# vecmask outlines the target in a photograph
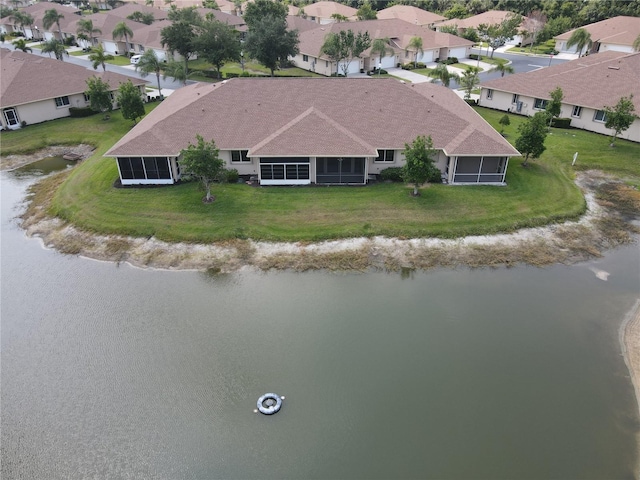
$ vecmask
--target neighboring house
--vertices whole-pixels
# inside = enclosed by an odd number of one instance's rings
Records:
[[[603,110],[605,106],[614,107],[622,96],[627,97],[632,94],[636,115],[640,112],[640,53],[629,54],[621,52],[607,51],[539,70],[511,75],[482,83],[479,104],[486,107],[530,116],[544,109],[547,101],[551,98],[549,93],[557,87],[562,88],[564,96],[561,117],[571,118],[571,126],[598,133],[611,135],[610,129],[605,128],[606,116]],[[640,143],[640,119],[637,118],[630,128],[621,134],[622,138]]]
[[[105,155],[116,159],[122,185],[171,184],[181,179],[180,158],[182,150],[195,143],[197,133],[207,141],[214,140],[226,167],[237,169],[241,176],[255,179],[262,185],[365,184],[386,168],[404,166],[404,146],[420,135],[432,136],[436,163],[446,182],[458,184],[504,184],[509,157],[520,155],[511,145],[454,92],[444,87],[427,83],[407,85],[392,79],[289,78],[285,79],[235,78],[216,84],[197,83],[177,90],[115,144]]]
[[[319,24],[327,24],[336,22],[332,15],[336,14],[345,16],[349,20],[356,20],[357,9],[332,1],[320,1],[309,5],[305,5],[299,9],[298,14],[309,20]]]
[[[145,95],[145,81],[112,72],[96,72],[88,70],[84,67],[18,51],[12,51],[2,48],[0,52],[1,67],[0,86],[0,107],[2,114],[0,119],[3,129],[17,129],[24,123],[28,125],[69,116],[69,107],[89,107],[88,99],[84,93],[87,89],[86,80],[95,75],[109,84],[112,91],[116,91],[121,83],[125,83],[129,80],[140,89],[141,95]]]
[[[458,34],[461,35],[468,29],[472,29],[477,30],[480,25],[497,25],[501,23],[509,17],[517,14],[509,11],[492,10],[470,17],[463,19],[452,19],[436,23],[433,27],[439,32],[443,26],[454,26],[458,29]],[[521,44],[526,41],[520,33],[505,43],[510,45],[516,45]],[[520,26],[522,27],[524,23],[524,19]]]
[[[53,9],[65,16],[60,21],[60,26],[63,33],[63,40],[68,36],[65,32],[69,31],[68,25],[73,23],[80,18],[81,11],[71,6],[66,6],[51,2],[39,2],[24,8],[22,11],[32,16],[34,20],[33,24],[29,26],[21,26],[14,24],[14,20],[9,17],[0,18],[0,31],[3,33],[10,33],[15,31],[19,31],[23,33],[26,39],[41,40],[61,39],[56,24],[52,25],[49,30],[45,30],[43,24],[43,18],[47,10]],[[75,36],[75,30],[72,34]]]
[[[612,50],[629,53],[634,53],[633,44],[640,34],[640,17],[618,16],[580,27],[589,32],[592,42],[591,48],[585,47],[581,54],[582,54],[589,48],[589,53],[594,53]],[[555,49],[560,52],[567,53],[577,53],[577,46],[567,47],[568,40],[576,29],[564,33],[555,37],[556,45]]]
[[[426,28],[432,28],[436,22],[440,22],[446,20],[446,17],[424,10],[420,8],[408,5],[394,5],[377,12],[377,19],[398,19]]]
[[[136,12],[153,15],[155,21],[167,19],[168,14],[168,10],[163,10],[139,3],[125,3],[125,4],[109,11],[108,13],[119,17],[125,19],[132,14]]]
[[[354,59],[348,66],[348,73],[357,73],[361,70],[369,71],[381,64],[383,69],[394,67],[399,63],[411,63],[416,61],[427,63],[450,57],[456,57],[460,59],[468,57],[473,42],[456,36],[423,28],[397,19],[334,23],[299,33],[299,54],[294,57],[293,61],[298,67],[327,76],[337,73],[342,73],[342,64],[338,65],[320,52],[328,33],[337,33],[342,30],[351,30],[355,32],[368,32],[372,40],[379,38],[390,38],[390,46],[393,51],[380,59],[377,54],[372,56],[369,50],[364,51],[360,59]],[[423,44],[422,52],[418,52],[409,47],[412,37],[421,37]]]

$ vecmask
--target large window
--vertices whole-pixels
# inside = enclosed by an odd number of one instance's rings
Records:
[[[547,102],[547,100],[540,99],[536,98],[534,102],[534,109],[542,110],[546,108]]]
[[[171,179],[171,175],[168,157],[118,157],[118,163],[120,170],[122,180],[129,180],[133,179],[140,180]]]
[[[251,162],[251,159],[247,157],[248,151],[249,150],[233,150],[235,151],[231,151],[231,159],[232,163],[247,162]]]
[[[309,59],[308,55],[304,55],[303,53],[303,60],[304,62],[308,62],[309,60]]]
[[[285,184],[289,183],[296,184],[308,183],[309,178],[309,159],[306,157],[295,157],[291,158],[264,158],[260,159],[260,180],[266,184]]]
[[[56,97],[55,99],[56,107],[61,107],[70,105],[70,101],[68,97],[69,96],[63,96],[61,97]]]
[[[574,106],[572,112],[572,117],[574,117],[579,118],[581,115],[582,107],[580,106]]]
[[[375,162],[386,162],[390,163],[394,162],[394,150],[378,150],[379,154],[377,158],[376,157]]]
[[[594,117],[594,121],[599,122],[605,123],[607,121],[606,114],[603,110],[597,110]]]
[[[513,94],[512,97],[512,104],[517,104],[519,101],[519,95],[517,94]]]

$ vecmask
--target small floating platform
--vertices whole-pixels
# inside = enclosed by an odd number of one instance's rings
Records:
[[[72,161],[77,161],[82,159],[82,155],[74,153],[65,153],[62,158],[65,160]]]
[[[282,397],[274,393],[266,393],[259,398],[257,402],[257,408],[260,413],[267,415],[271,415],[277,413],[280,409],[282,405],[282,401],[284,397]]]

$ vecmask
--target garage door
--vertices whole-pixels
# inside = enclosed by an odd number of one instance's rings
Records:
[[[107,52],[111,54],[116,54],[117,52],[117,44],[113,42],[107,41],[103,41],[104,48],[105,52]]]
[[[384,69],[391,68],[396,66],[395,57],[395,55],[391,56],[387,56],[382,58],[382,68]]]
[[[418,57],[418,61],[421,62],[425,63],[429,63],[434,61],[434,52],[432,51],[424,51],[423,54]]]
[[[450,49],[450,56],[460,58],[458,59],[466,58],[466,51],[467,51],[465,47],[460,47],[462,48],[456,48]]]
[[[354,59],[353,59],[349,65],[348,72],[348,74],[359,73],[360,71],[360,62],[358,58]],[[339,64],[338,72],[343,75],[343,67],[346,62],[343,62]]]

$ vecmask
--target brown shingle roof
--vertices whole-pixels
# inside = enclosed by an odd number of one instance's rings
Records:
[[[112,72],[94,72],[80,66],[18,51],[10,51],[3,48],[0,52],[1,65],[0,70],[0,107],[5,108],[68,95],[83,93],[87,88],[86,80],[93,76],[100,77],[109,84],[112,90],[118,89],[119,84],[131,80],[134,85],[145,85],[146,81]]]
[[[402,149],[419,135],[431,135],[435,148],[442,149],[449,155],[519,155],[514,148],[450,89],[428,83],[409,86],[392,79],[348,79],[314,78],[282,79],[236,78],[221,84],[195,84],[177,90],[110,149],[107,156],[138,155],[176,155],[200,134],[207,140],[213,139],[221,150],[249,150],[254,155],[305,156],[375,155],[375,149]],[[466,142],[459,140],[459,133],[467,131]]]
[[[328,19],[333,14],[339,14],[348,17],[356,17],[357,9],[332,1],[321,1],[303,6],[305,15]]]
[[[591,40],[595,42],[606,43],[611,43],[621,45],[631,46],[640,33],[640,17],[618,16],[580,27],[591,33]],[[574,29],[554,37],[555,40],[568,40],[572,34],[577,29]]]
[[[439,21],[446,20],[446,17],[424,10],[420,8],[408,5],[394,5],[377,12],[377,19],[398,19],[417,25],[429,25]]]
[[[640,111],[640,53],[629,54],[622,52],[609,51],[587,56],[561,64],[525,73],[516,74],[481,83],[482,87],[544,99],[550,99],[549,92],[558,87],[562,88],[564,96],[563,103],[573,105],[601,109],[605,106],[614,106],[622,96],[634,95],[633,99],[636,111]]]
[[[450,19],[437,24],[437,27],[444,26],[457,26],[458,29],[463,29],[472,28],[477,29],[479,25],[483,24],[490,25],[494,25],[502,23],[508,16],[516,16],[515,13],[508,11],[490,10],[474,16],[463,19]]]

